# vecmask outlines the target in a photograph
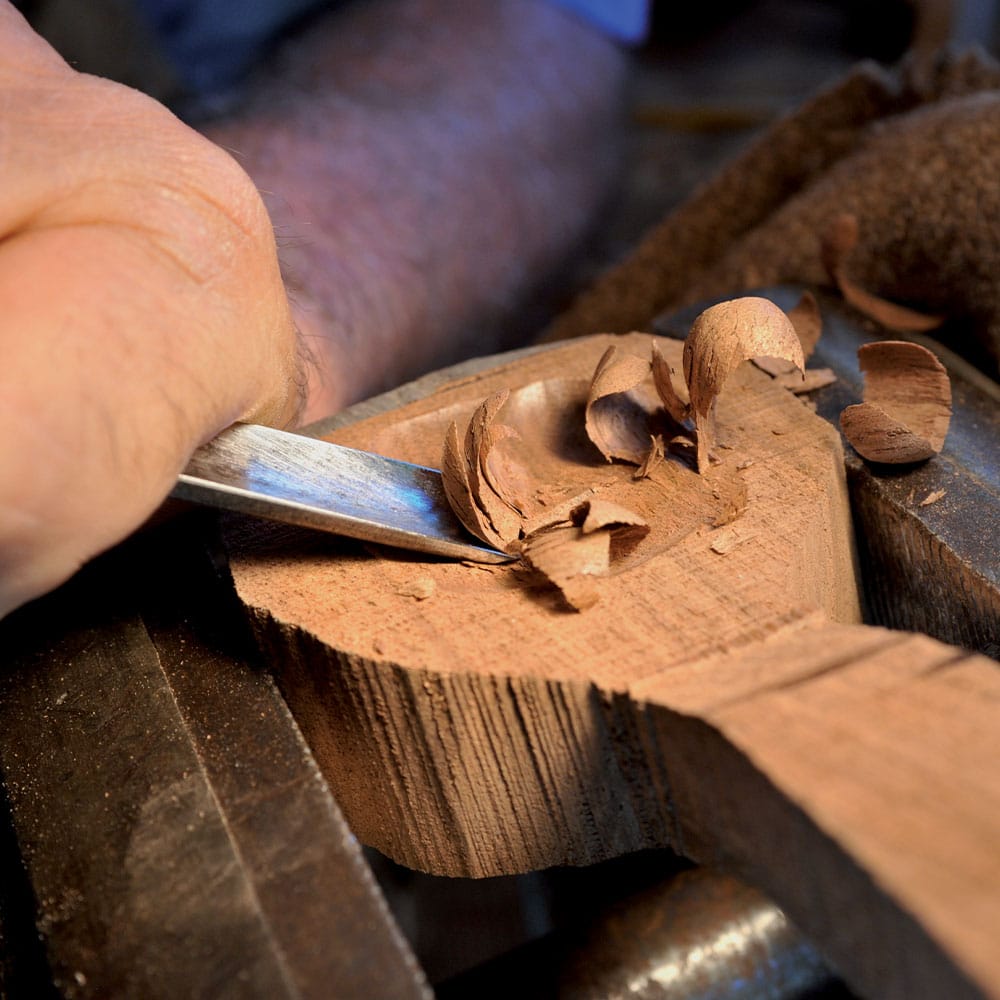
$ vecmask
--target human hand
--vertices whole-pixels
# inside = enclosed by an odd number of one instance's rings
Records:
[[[238,419],[286,426],[297,417],[304,383],[295,333],[280,276],[270,222],[254,185],[230,157],[145,96],[107,81],[77,73],[34,33],[6,0],[0,2],[0,304],[0,616],[65,580],[85,561],[128,534],[158,508],[193,449]]]

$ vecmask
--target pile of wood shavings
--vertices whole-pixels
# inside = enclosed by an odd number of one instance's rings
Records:
[[[743,360],[765,357],[800,370],[805,366],[800,339],[787,316],[769,300],[748,297],[714,306],[696,319],[684,351],[684,386],[674,385],[674,373],[654,344],[650,361],[609,348],[599,360],[588,389],[584,418],[587,436],[608,462],[619,461],[637,465],[636,478],[648,477],[670,449],[693,452],[699,473],[705,471],[713,457],[715,400],[729,376]],[[597,497],[577,496],[540,516],[528,509],[541,490],[539,479],[545,470],[528,468],[508,446],[521,438],[516,430],[498,419],[511,392],[504,389],[483,401],[472,416],[462,440],[454,423],[448,428],[441,465],[445,491],[454,512],[470,532],[496,548],[520,556],[522,562],[557,586],[570,606],[580,611],[597,603],[594,580],[608,575],[613,564],[649,532],[649,525],[635,512]]]
[[[716,401],[730,375],[748,359],[792,392],[810,391],[834,380],[832,372],[804,368],[822,333],[816,298],[808,293],[787,315],[769,300],[750,296],[719,303],[698,315],[684,344],[682,384],[653,341],[650,360],[621,352],[613,344],[599,359],[587,391],[584,419],[586,436],[607,460],[636,465],[634,479],[648,478],[668,454],[688,457],[700,475],[718,460],[715,421]],[[446,436],[442,466],[444,489],[454,512],[470,532],[492,546],[513,555],[554,584],[571,607],[579,611],[598,603],[595,581],[610,574],[615,563],[649,532],[649,524],[631,509],[595,496],[597,484],[549,508],[540,498],[547,495],[545,457],[523,462],[511,446],[522,438],[516,429],[498,419],[511,394],[506,388],[484,400],[472,416],[462,440],[453,422]],[[864,346],[859,354],[873,398],[843,412],[844,433],[863,455],[879,461],[917,461],[940,449],[946,430],[950,394],[945,373],[933,355],[914,345],[889,342]],[[712,525],[719,528],[734,521],[746,506],[745,494],[727,500],[727,513]],[[744,540],[736,532],[731,544]]]

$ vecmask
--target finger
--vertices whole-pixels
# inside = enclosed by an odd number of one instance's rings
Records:
[[[18,234],[0,244],[0,341],[4,362],[0,377],[0,614],[61,583],[84,562],[140,525],[166,495],[194,447],[237,419],[286,423],[296,410],[294,337],[275,264],[255,247],[230,253],[235,264],[216,273],[196,272],[137,229],[104,223],[51,228]]]

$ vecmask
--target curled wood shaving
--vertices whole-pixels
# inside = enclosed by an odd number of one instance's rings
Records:
[[[580,527],[572,525],[535,533],[524,541],[521,552],[522,558],[527,565],[539,572],[558,588],[569,605],[577,611],[587,610],[599,601],[599,593],[595,585],[595,579],[606,575],[610,564],[610,530],[601,530],[585,535]]]
[[[493,529],[484,513],[478,507],[473,498],[465,452],[460,443],[456,424],[452,422],[446,435],[442,463],[442,482],[448,502],[458,518],[469,532],[496,548],[502,547],[503,541]]]
[[[470,532],[496,548],[505,549],[519,536],[522,520],[516,490],[504,480],[520,480],[515,463],[496,454],[497,446],[503,441],[519,437],[513,429],[495,422],[498,413],[509,396],[508,390],[502,390],[484,401],[477,409],[470,420],[463,442],[460,446],[456,424],[452,424],[446,436],[442,464],[442,478],[446,496],[456,515]]]
[[[795,306],[786,313],[800,341],[804,360],[808,360],[814,351],[822,331],[822,320],[818,302],[812,292],[806,291]],[[784,359],[771,357],[758,357],[751,360],[757,367],[779,380],[789,389],[796,391],[794,384],[796,380],[802,382],[802,375],[795,376],[797,368],[795,364]],[[807,381],[809,373],[805,374]]]
[[[502,440],[517,436],[514,430],[504,425],[495,424],[496,417],[509,395],[509,390],[504,389],[487,398],[474,413],[470,421],[465,438],[465,454],[473,500],[488,519],[494,531],[505,543],[517,538],[520,528],[521,518],[517,508],[508,498],[509,494],[506,489],[494,485],[498,479],[496,465],[492,466],[495,474],[490,475],[490,454]]]
[[[815,349],[822,333],[822,318],[818,302],[813,292],[805,291],[798,302],[787,314],[798,336],[802,348],[804,360],[808,361]]]
[[[658,395],[666,411],[676,423],[681,424],[687,419],[690,413],[690,402],[683,399],[675,386],[672,378],[673,370],[663,357],[657,344],[653,340],[651,365],[654,383]]]
[[[794,328],[785,313],[767,299],[756,297],[743,297],[718,304],[706,310],[697,317],[686,340],[683,355],[684,371],[697,433],[697,460],[699,473],[708,469],[710,451],[714,443],[714,412],[717,396],[731,373],[744,361],[760,357],[783,358],[801,371],[804,367],[802,346]]]
[[[569,605],[580,612],[598,603],[599,595],[595,582],[598,578],[607,576],[612,562],[622,557],[649,532],[649,525],[641,516],[618,504],[596,497],[586,501],[573,510],[570,523],[531,533],[523,542],[521,553],[524,562],[543,575],[560,590]]]
[[[859,225],[857,217],[850,213],[843,213],[836,217],[822,245],[823,263],[844,299],[861,312],[888,329],[900,332],[922,332],[936,328],[944,322],[945,317],[925,314],[882,298],[860,287],[847,274],[848,259],[859,241]]]
[[[583,518],[580,527],[585,535],[604,528],[634,528],[643,529],[642,534],[648,533],[649,525],[641,516],[619,504],[598,497],[586,501],[574,514],[573,521]]]
[[[931,352],[919,345],[900,341],[885,341],[863,345],[857,353],[865,380],[863,403],[845,408],[840,419],[841,427],[847,439],[859,454],[871,461],[892,464],[906,464],[926,460],[941,450],[948,430],[951,412],[951,388],[946,369]]]
[[[588,395],[585,414],[585,423],[588,436],[609,462],[617,458],[638,465],[642,463],[648,451],[648,421],[650,410],[647,397],[637,389],[650,375],[650,362],[629,354],[622,356],[612,344],[601,358],[595,370]]]

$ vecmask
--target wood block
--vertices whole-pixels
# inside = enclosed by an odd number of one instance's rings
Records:
[[[739,370],[718,400],[719,464],[700,477],[684,461],[665,461],[645,480],[635,481],[632,467],[606,463],[579,435],[587,381],[610,338],[597,336],[507,361],[437,387],[331,434],[339,442],[436,467],[448,424],[464,422],[484,397],[507,386],[523,433],[553,452],[549,495],[578,493],[582,484],[646,517],[653,529],[598,587],[600,602],[582,614],[569,610],[556,591],[518,566],[491,568],[428,560],[283,528],[231,520],[227,530],[234,581],[294,713],[357,836],[403,863],[440,874],[484,876],[560,864],[584,864],[647,846],[668,845],[698,860],[728,866],[772,894],[858,988],[880,996],[975,996],[1000,991],[1000,965],[989,931],[1000,925],[1000,783],[993,775],[999,741],[990,720],[1000,684],[992,664],[935,642],[860,626],[851,527],[837,431],[750,365]],[[648,357],[650,336],[630,334],[618,346]],[[737,492],[745,490],[746,506],[732,522],[721,524]],[[659,341],[670,364],[680,365],[680,344]]]

